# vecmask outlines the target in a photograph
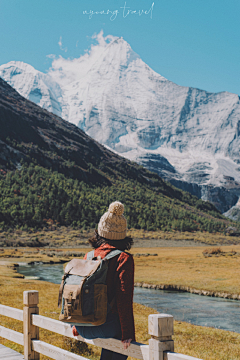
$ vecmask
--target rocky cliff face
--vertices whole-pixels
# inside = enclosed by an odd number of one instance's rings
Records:
[[[236,221],[240,222],[240,203],[238,204],[237,204],[231,208],[231,209],[224,213],[225,216],[235,221]]]
[[[214,203],[223,212],[234,205],[240,195],[240,103],[238,95],[225,92],[213,93],[189,87],[181,87],[166,79],[149,68],[121,37],[92,48],[89,53],[73,61],[61,59],[55,60],[48,74],[43,74],[23,63],[13,62],[0,66],[0,76],[19,91],[24,96],[78,126],[93,138],[129,159],[136,161],[162,176],[177,186]]]

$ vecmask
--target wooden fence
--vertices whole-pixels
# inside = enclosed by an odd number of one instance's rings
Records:
[[[131,343],[128,349],[124,350],[120,340],[112,339],[101,339],[89,340],[85,339],[80,336],[74,337],[72,334],[71,326],[54,319],[39,315],[38,300],[38,291],[24,291],[23,296],[23,300],[24,308],[21,310],[10,307],[4,305],[0,305],[0,314],[18,320],[23,321],[23,334],[10,329],[0,326],[0,336],[16,343],[24,346],[24,360],[38,360],[41,354],[45,355],[52,359],[63,360],[89,360],[84,357],[75,354],[39,340],[39,327],[53,332],[113,351],[127,355],[140,360],[200,360],[183,354],[178,354],[174,352],[174,341],[172,340],[173,330],[173,316],[165,314],[159,314],[149,315],[148,322],[148,331],[151,336],[148,345],[135,342]]]

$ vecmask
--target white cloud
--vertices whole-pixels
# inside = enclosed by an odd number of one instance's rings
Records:
[[[46,57],[51,59],[55,59],[56,55],[52,54],[48,54],[50,55],[46,55]]]
[[[58,42],[59,47],[62,51],[67,52],[67,47],[63,48],[62,37],[61,35],[60,38]]]
[[[64,86],[74,81],[80,80],[91,68],[96,61],[101,57],[104,51],[109,44],[110,43],[118,38],[111,35],[103,36],[103,29],[97,34],[92,35],[92,39],[96,40],[96,44],[92,44],[89,50],[86,50],[84,55],[81,55],[79,58],[71,59],[70,58],[66,59],[61,56],[53,58],[52,66],[47,73],[52,76],[53,79],[61,85]],[[62,51],[63,46],[62,42],[62,38],[61,36],[58,43]]]
[[[62,46],[62,37],[61,35],[58,43],[58,44],[61,49]]]
[[[105,37],[103,35],[103,30],[102,30],[97,34],[95,33],[92,37],[92,39],[97,39],[99,45],[104,47],[111,42],[117,39],[119,37],[117,37],[110,35],[109,35]]]

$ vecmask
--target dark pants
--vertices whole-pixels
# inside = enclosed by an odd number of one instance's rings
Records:
[[[76,328],[79,334],[80,335],[84,338],[88,339],[105,338],[110,338],[121,339],[121,328],[119,318],[117,314],[113,314],[109,312],[105,323],[99,326],[76,326]],[[102,349],[101,357],[100,360],[126,360],[127,356],[122,354],[111,351],[110,350]]]

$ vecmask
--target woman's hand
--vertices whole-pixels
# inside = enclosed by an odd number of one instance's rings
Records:
[[[125,351],[127,348],[128,348],[132,340],[133,339],[126,339],[128,340],[123,340],[122,343]]]
[[[79,334],[77,331],[76,327],[74,325],[72,328],[72,332],[74,336],[78,336]]]

